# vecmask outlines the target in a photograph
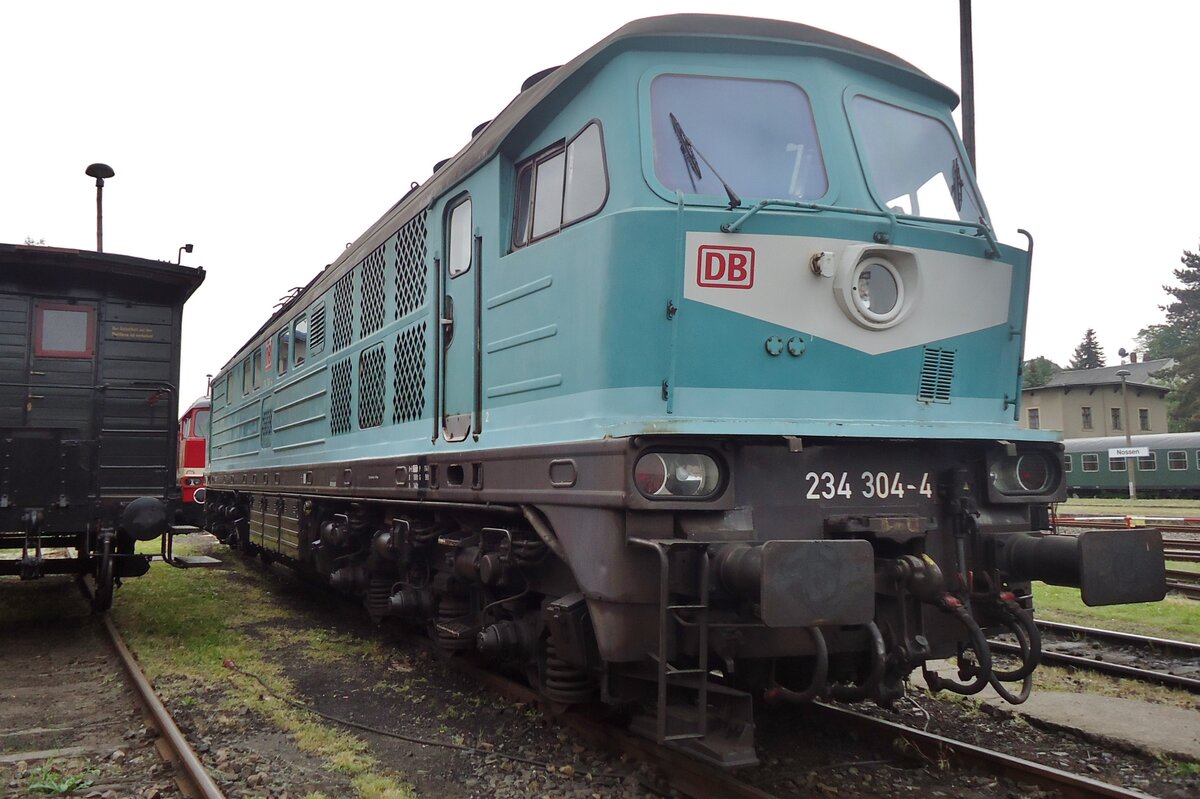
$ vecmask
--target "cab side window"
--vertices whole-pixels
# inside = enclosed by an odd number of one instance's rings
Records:
[[[517,165],[517,172],[512,241],[514,250],[558,232],[563,228],[597,214],[604,207],[609,188],[602,132],[600,122],[592,121],[569,141],[560,142]]]

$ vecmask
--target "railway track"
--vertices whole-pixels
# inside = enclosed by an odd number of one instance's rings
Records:
[[[1163,685],[1200,693],[1200,671],[1194,667],[1200,660],[1200,644],[1069,624],[1038,620],[1038,626],[1043,632],[1042,663],[1065,666]],[[996,641],[990,644],[995,651],[1016,654],[1020,649],[1012,644]],[[1154,668],[1143,666],[1146,661],[1167,665]],[[1089,642],[1096,642],[1103,648],[1099,651],[1091,649]]]
[[[922,764],[936,763],[996,776],[1055,792],[1068,799],[1091,799],[1098,796],[1113,799],[1149,799],[1147,794],[935,734],[834,705],[816,703],[805,708],[821,726],[852,730],[855,734],[871,739],[876,746]],[[604,721],[576,711],[560,712],[528,687],[480,667],[463,658],[443,658],[445,662],[512,701],[543,707],[544,712],[591,744],[618,751],[625,756],[653,766],[669,780],[672,788],[693,799],[774,799],[778,795],[741,779],[738,772],[720,769],[630,733]]]
[[[3,632],[5,646],[0,649],[0,674],[22,676],[4,687],[0,707],[0,765],[24,763],[44,781],[52,777],[56,793],[67,786],[88,787],[99,794],[109,789],[124,797],[151,785],[168,786],[162,797],[182,795],[196,799],[225,799],[155,694],[110,619],[90,615],[87,610],[65,604],[64,594],[71,595],[69,585],[47,581],[43,584],[5,585],[6,599],[52,605],[35,619],[7,625]],[[73,774],[57,773],[56,768],[75,762],[83,764]],[[165,772],[155,765],[160,757],[173,766]],[[146,731],[139,737],[129,729],[143,725]],[[29,796],[29,791],[4,796]],[[158,753],[150,753],[149,739]]]

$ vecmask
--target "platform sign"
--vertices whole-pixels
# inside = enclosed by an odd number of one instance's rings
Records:
[[[1147,458],[1151,455],[1148,447],[1117,447],[1108,449],[1108,455],[1110,459],[1125,458]]]

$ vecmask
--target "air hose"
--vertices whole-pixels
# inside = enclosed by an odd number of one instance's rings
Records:
[[[795,691],[780,684],[775,680],[773,668],[768,686],[764,692],[764,699],[769,702],[784,701],[795,704],[808,703],[818,698],[825,691],[828,672],[828,649],[823,635],[818,627],[807,628],[812,639],[815,650],[814,656],[816,661],[812,678],[809,685],[803,691]]]
[[[977,694],[987,686],[992,678],[992,660],[990,648],[982,630],[960,601],[951,594],[943,594],[935,604],[940,610],[953,616],[967,629],[970,640],[970,647],[975,653],[978,660],[974,681],[963,684],[930,671],[924,664],[922,668],[923,674],[931,690],[935,691],[944,689],[966,696]]]
[[[884,675],[886,654],[886,647],[880,630],[876,622],[872,621],[864,626],[871,638],[871,670],[865,679],[856,685],[833,685],[830,690],[831,696],[836,700],[849,702],[858,701],[866,698],[877,689]]]

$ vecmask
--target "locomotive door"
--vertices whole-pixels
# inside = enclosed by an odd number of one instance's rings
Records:
[[[471,197],[464,194],[450,203],[444,217],[444,255],[441,267],[441,405],[440,412],[443,438],[450,442],[462,441],[472,434],[479,436],[480,375],[479,370],[481,338],[480,323],[481,254],[480,239],[474,233]]]

